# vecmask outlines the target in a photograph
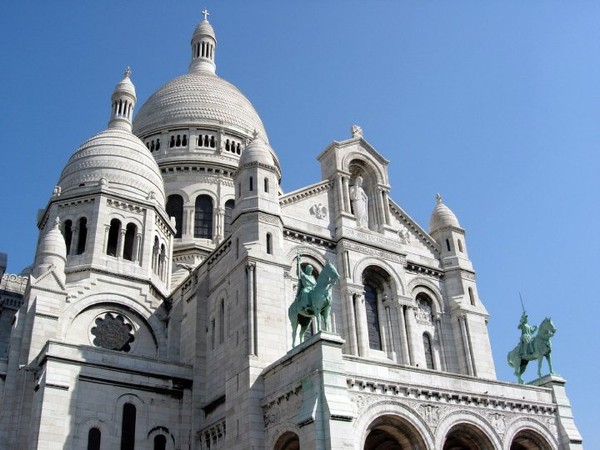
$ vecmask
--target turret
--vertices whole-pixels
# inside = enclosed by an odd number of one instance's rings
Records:
[[[131,71],[129,67],[127,67],[124,73],[124,77],[116,86],[111,98],[111,117],[108,126],[109,129],[118,128],[131,132],[132,128],[132,120],[133,112],[137,98],[134,86],[130,79]]]
[[[60,220],[57,216],[53,225],[46,233],[39,242],[37,249],[33,270],[33,276],[37,278],[49,270],[53,270],[63,284],[65,280],[65,267],[67,254],[67,250],[64,238],[60,230]]]
[[[209,11],[203,10],[204,19],[195,29],[191,42],[192,57],[189,68],[190,72],[198,72],[203,71],[212,73],[216,73],[215,52],[217,42],[214,30],[208,20]]]

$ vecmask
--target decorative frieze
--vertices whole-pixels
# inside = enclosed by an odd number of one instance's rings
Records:
[[[302,404],[302,385],[297,385],[297,386],[263,405],[263,415],[265,427],[268,427],[285,421],[295,416],[298,412]]]
[[[394,262],[403,265],[406,263],[405,255],[397,254],[381,250],[357,243],[345,240],[344,240],[342,245],[345,250],[351,250],[367,255],[374,256],[378,258],[383,259]]]
[[[144,208],[137,205],[134,205],[130,203],[115,199],[108,198],[107,201],[107,206],[118,209],[124,210],[131,213],[140,214],[143,212]]]
[[[407,271],[424,275],[440,279],[444,277],[444,272],[440,270],[411,262],[407,262],[406,267]]]
[[[324,238],[310,235],[299,231],[288,229],[284,229],[284,234],[285,238],[298,242],[311,244],[312,245],[316,245],[327,248],[335,248],[336,244],[334,242]]]

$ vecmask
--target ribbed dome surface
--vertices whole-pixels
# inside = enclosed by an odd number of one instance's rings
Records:
[[[451,226],[461,228],[457,218],[453,212],[442,202],[441,197],[438,197],[437,203],[432,213],[429,224],[430,232],[433,232],[441,228]]]
[[[255,129],[267,140],[266,134],[261,120],[249,100],[234,86],[216,75],[206,72],[192,72],[174,79],[161,87],[146,101],[137,114],[133,123],[133,132],[139,136],[145,136],[164,127],[174,128],[180,126],[184,127],[205,125],[234,131],[250,137]]]
[[[140,140],[129,131],[118,129],[108,129],[98,134],[87,141],[73,154],[64,169],[60,177],[59,183],[62,195],[70,194],[79,190],[88,190],[89,186],[98,185],[104,178],[108,183],[108,188],[128,196],[140,199],[147,199],[150,193],[154,191],[155,197],[160,204],[165,205],[165,195],[163,182],[158,165],[148,150]]]

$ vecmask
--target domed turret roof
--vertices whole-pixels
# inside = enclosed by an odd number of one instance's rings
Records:
[[[123,80],[116,86],[112,96],[112,106],[109,128],[86,141],[71,157],[62,172],[58,183],[62,195],[88,191],[93,186],[103,185],[126,196],[138,199],[147,199],[153,195],[163,206],[165,201],[164,183],[158,165],[145,145],[131,131],[131,116],[135,103],[135,89],[129,78],[131,70],[127,69]]]
[[[255,133],[253,140],[248,144],[242,153],[238,166],[242,167],[247,164],[254,163],[258,163],[275,167],[275,164],[271,149],[263,139],[261,135],[257,133]]]
[[[75,191],[85,189],[98,184],[107,184],[110,189],[138,199],[147,199],[153,191],[158,202],[164,205],[165,199],[164,185],[158,165],[148,150],[138,138],[128,131],[116,128],[103,131],[82,144],[72,156],[63,170],[58,183],[61,189],[61,196]]]
[[[431,233],[439,229],[450,226],[460,228],[460,225],[457,218],[453,212],[442,202],[442,197],[437,193],[436,198],[437,203],[432,213],[429,224],[430,232]]]
[[[52,265],[59,273],[64,271],[67,254],[65,240],[60,230],[60,219],[57,217],[53,225],[45,234],[39,242],[36,253],[36,257],[34,265],[35,269],[35,276],[39,276],[44,271]]]

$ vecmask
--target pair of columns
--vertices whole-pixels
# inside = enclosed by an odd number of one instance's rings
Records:
[[[388,189],[380,185],[372,186],[373,185],[366,186],[366,191],[369,198],[369,217],[375,219],[375,228],[390,224],[390,213],[389,206]],[[336,190],[338,193],[338,202],[342,213],[352,214],[350,195],[350,176],[347,174],[338,174],[336,180]],[[374,188],[376,192],[372,192]],[[374,228],[372,225],[370,228]]]

